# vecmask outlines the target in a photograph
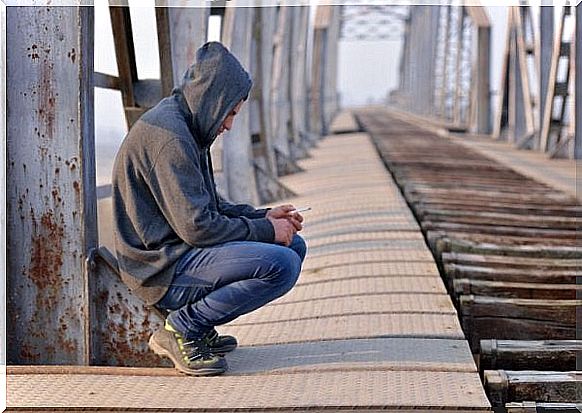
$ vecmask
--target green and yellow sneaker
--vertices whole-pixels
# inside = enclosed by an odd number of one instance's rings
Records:
[[[157,355],[171,359],[174,364],[176,369],[186,374],[196,376],[209,376],[223,374],[227,369],[227,363],[224,358],[214,353],[210,348],[205,337],[200,339],[192,340],[187,340],[166,321],[165,328],[157,331],[150,337],[149,346]]]

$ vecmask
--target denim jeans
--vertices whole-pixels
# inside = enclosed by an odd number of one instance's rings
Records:
[[[238,317],[261,307],[289,291],[297,281],[306,252],[306,244],[300,236],[295,235],[289,247],[273,244],[245,241],[230,242],[206,248],[192,250],[184,255],[178,262],[173,281],[164,297],[157,304],[158,308],[169,311],[168,320],[172,326],[188,339],[199,338],[216,326],[230,322]]]

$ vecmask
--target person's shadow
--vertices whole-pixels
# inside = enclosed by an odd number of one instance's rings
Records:
[[[387,338],[378,338],[325,341],[245,347],[241,347],[226,355],[229,365],[228,375],[269,374],[314,371],[330,371],[344,369],[372,369],[399,370],[406,369],[423,370],[460,371],[472,372],[475,368],[465,341],[450,339]]]

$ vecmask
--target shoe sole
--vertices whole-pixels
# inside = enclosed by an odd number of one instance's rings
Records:
[[[156,342],[152,334],[148,343],[149,346],[152,351],[159,356],[169,358],[173,363],[175,368],[185,374],[193,376],[213,376],[222,374],[226,372],[226,368],[215,368],[209,367],[197,369],[188,369],[183,367],[180,362],[176,360],[174,356],[164,348],[158,344]]]

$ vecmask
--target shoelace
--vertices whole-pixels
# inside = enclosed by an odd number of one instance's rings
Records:
[[[194,361],[199,359],[208,360],[214,357],[210,350],[205,343],[201,340],[193,340],[191,341],[183,342],[184,350],[189,350],[187,356],[190,361]]]
[[[219,339],[219,335],[217,331],[213,329],[205,336],[205,340],[208,345],[213,346],[217,344],[217,340]]]

